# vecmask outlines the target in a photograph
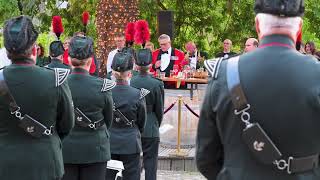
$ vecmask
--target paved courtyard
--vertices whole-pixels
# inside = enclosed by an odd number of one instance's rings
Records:
[[[157,179],[160,180],[205,180],[205,179],[201,174],[197,172],[193,172],[177,171],[159,171],[159,169],[157,175],[158,173]],[[144,173],[142,173],[142,177],[141,180],[145,180],[144,175]]]

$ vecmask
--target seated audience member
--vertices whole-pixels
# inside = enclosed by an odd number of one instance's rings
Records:
[[[248,38],[245,44],[245,47],[244,52],[246,53],[254,50],[258,47],[259,43],[257,39],[253,38],[249,38],[249,40]]]
[[[217,56],[214,57],[220,58],[218,57],[228,58],[237,54],[237,53],[231,51],[232,45],[232,41],[229,39],[227,39],[223,41],[223,52],[221,52],[215,55]]]
[[[189,66],[193,69],[199,69],[203,63],[204,60],[208,59],[208,55],[207,53],[203,51],[199,51],[196,46],[194,42],[190,41],[185,44],[185,48],[187,52],[186,51],[185,59],[188,63]]]

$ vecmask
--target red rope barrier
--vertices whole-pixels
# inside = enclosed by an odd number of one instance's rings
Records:
[[[184,102],[183,102],[186,108],[195,116],[199,118],[200,116],[190,108],[190,106]]]
[[[165,114],[173,108],[177,101],[176,101],[170,105],[164,112],[164,114]]]

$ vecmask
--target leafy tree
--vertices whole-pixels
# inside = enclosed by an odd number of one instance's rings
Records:
[[[239,52],[243,49],[243,45],[247,37],[255,37],[253,4],[254,0],[183,0],[139,0],[140,18],[148,20],[151,31],[151,36],[152,40],[157,46],[157,12],[160,10],[170,10],[174,11],[175,18],[174,22],[175,28],[175,35],[174,46],[183,50],[184,43],[191,40],[195,42],[201,50],[207,50],[212,57],[216,52],[221,51],[223,39],[228,38],[232,40],[234,45],[234,49]],[[56,5],[56,0],[21,0],[24,8],[23,13],[39,20],[40,24],[38,28],[41,33],[49,33],[50,29],[51,19],[53,15],[59,15],[63,17],[63,21],[65,32],[62,37],[63,40],[66,36],[71,36],[74,32],[82,30],[81,17],[82,12],[86,10],[90,12],[91,16],[90,22],[88,26],[88,34],[96,39],[97,38],[95,25],[96,7],[100,0],[68,0],[70,6],[66,9],[59,9]],[[320,29],[316,27],[320,26],[320,4],[315,0],[305,0],[306,10],[304,20],[303,37],[304,41],[314,40],[318,46],[320,46]],[[0,25],[8,18],[19,15],[17,0],[0,0]],[[48,41],[48,38],[41,38],[41,41]],[[49,37],[45,34],[44,37]]]
[[[19,13],[17,2],[16,0],[0,0],[0,24],[2,25],[5,20],[9,18],[20,14]]]
[[[50,31],[52,16],[59,15],[63,18],[63,22],[65,31],[64,36],[72,36],[73,32],[82,31],[83,27],[81,21],[82,13],[87,10],[90,14],[90,22],[88,25],[88,35],[96,37],[96,31],[94,23],[95,19],[95,13],[96,5],[99,0],[68,0],[68,8],[64,9],[60,9],[57,5],[57,0],[20,0],[23,5],[23,14],[30,16],[34,20],[39,21],[39,25],[38,28],[41,33],[46,33]],[[2,24],[7,19],[19,15],[17,0],[0,0],[0,23]],[[13,10],[8,12],[8,9]]]
[[[152,38],[153,42],[156,42],[156,15],[159,10],[173,10],[175,15],[175,19],[174,23],[175,27],[175,37],[174,46],[183,49],[183,44],[188,41],[192,40],[197,44],[200,49],[208,51],[211,56],[222,49],[222,41],[227,38],[231,39],[234,45],[234,49],[240,52],[243,48],[245,40],[250,37],[256,37],[254,22],[254,17],[255,15],[253,9],[254,0],[200,0],[196,1],[190,0],[186,0],[182,1],[178,0],[157,0],[157,2],[150,0],[140,0],[140,7],[141,17],[148,20],[152,29]],[[320,23],[320,6],[317,0],[306,0],[306,11],[304,19],[303,39],[305,41],[314,40],[319,46],[320,29],[316,28]]]
[[[208,51],[212,54],[221,50],[221,47],[223,39],[228,38],[232,40],[235,43],[233,44],[242,44],[245,38],[255,36],[255,32],[253,26],[254,22],[253,20],[254,14],[252,9],[253,0],[243,1],[240,4],[237,0],[236,2],[220,0],[202,0],[196,1],[190,0],[178,1],[164,0],[159,3],[157,8],[150,8],[154,2],[147,0],[143,2],[141,0],[141,5],[140,9],[142,17],[147,19],[153,25],[150,27],[156,27],[156,15],[157,11],[164,7],[169,10],[173,10],[175,14],[175,35],[174,46],[183,49],[184,43],[191,40],[197,43],[200,49]],[[147,18],[151,16],[151,20]],[[238,45],[238,49],[241,47]]]

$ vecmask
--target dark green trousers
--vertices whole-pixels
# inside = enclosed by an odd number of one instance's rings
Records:
[[[156,180],[157,178],[157,171],[158,157],[159,141],[160,141],[158,137],[156,138],[141,138],[142,142],[143,156],[143,167],[145,170],[145,179],[148,180]]]
[[[89,164],[65,164],[64,167],[65,169],[65,173],[62,180],[104,180],[105,178],[106,169],[107,163],[93,163]]]

